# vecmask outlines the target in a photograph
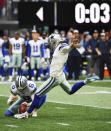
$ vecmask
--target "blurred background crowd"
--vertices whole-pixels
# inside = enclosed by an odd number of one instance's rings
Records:
[[[103,80],[104,76],[108,76],[111,80],[111,30],[107,31],[107,33],[104,29],[98,30],[96,29],[90,32],[87,28],[87,30],[83,32],[79,32],[81,31],[75,27],[67,28],[61,28],[51,27],[51,28],[47,26],[36,28],[36,26],[33,26],[33,28],[25,29],[19,29],[18,26],[17,16],[18,12],[17,4],[21,1],[27,2],[50,1],[58,1],[56,0],[0,0],[0,73],[1,81],[6,81],[4,80],[12,81],[15,76],[17,75],[21,75],[21,74],[25,75],[30,79],[34,80],[38,80],[38,81],[47,79],[49,77],[50,69],[50,63],[52,58],[53,50],[48,42],[48,36],[52,33],[59,34],[64,41],[69,44],[72,42],[72,38],[75,37],[78,39],[78,48],[75,48],[70,51],[67,62],[64,66],[64,71],[68,80],[73,80],[71,79],[79,80],[81,75],[83,75],[81,76],[87,75],[91,76],[96,74],[99,75],[101,80]],[[39,40],[42,42],[42,46],[40,46],[38,56],[41,56],[34,61],[36,61],[37,62],[33,63],[31,53],[30,55],[30,50],[29,46],[32,40],[36,41]],[[13,48],[17,49],[21,47],[21,50],[18,56],[17,52],[13,52]],[[14,45],[14,40],[21,40],[18,42],[21,42],[23,46],[19,46],[19,43],[16,44],[18,45]],[[42,62],[44,58],[45,62]],[[36,47],[34,50],[37,51]]]
[[[12,36],[12,37],[7,34],[4,33],[0,35],[0,46],[1,50],[0,55],[0,69],[1,79],[3,82],[8,75],[8,77],[10,82],[16,75],[20,75],[22,74],[28,76],[29,79],[35,80],[35,79],[39,81],[47,79],[47,77],[49,77],[50,68],[50,64],[53,52],[53,50],[48,42],[48,36],[51,35],[44,31],[40,33],[36,29],[32,29],[34,30],[23,32],[15,32]],[[67,31],[67,32],[63,30],[60,31],[56,29],[52,33],[59,34],[64,41],[69,44],[71,44],[73,36],[74,38],[75,36],[78,40],[78,48],[74,48],[70,51],[67,62],[64,66],[64,71],[67,77],[67,79],[71,80],[72,79],[79,80],[79,76],[82,75],[87,75],[91,76],[95,74],[99,75],[101,80],[103,80],[104,76],[104,70],[108,68],[110,78],[111,80],[111,32],[105,32],[105,30],[103,30],[99,34],[98,30],[94,30],[92,34],[90,32],[86,31],[82,33],[79,33],[79,30],[71,28]],[[34,60],[31,61],[31,55],[29,55],[30,51],[29,46],[32,40],[37,41],[35,40],[40,40],[42,44],[40,47],[38,57],[39,55],[39,61],[37,57],[37,59],[35,63],[33,63]],[[13,45],[13,42],[15,39],[20,41],[24,45],[19,47],[19,43],[18,45]],[[22,50],[19,54],[17,52],[13,52],[13,47],[11,46],[14,46],[14,48],[22,48]],[[45,62],[41,63],[44,58]],[[18,59],[17,54],[19,57]]]

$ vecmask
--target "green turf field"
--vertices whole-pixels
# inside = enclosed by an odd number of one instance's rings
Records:
[[[95,82],[95,83],[87,85],[82,88],[75,94],[71,96],[67,95],[59,86],[50,91],[47,95],[47,101],[41,109],[39,110],[37,118],[33,118],[31,117],[28,119],[19,119],[19,120],[12,118],[6,118],[4,115],[6,109],[7,109],[8,105],[7,104],[6,105],[9,94],[9,89],[11,84],[5,83],[7,84],[1,83],[0,84],[0,131],[52,131],[111,131],[111,82]],[[75,84],[72,81],[71,84]],[[37,83],[38,86],[41,83]]]

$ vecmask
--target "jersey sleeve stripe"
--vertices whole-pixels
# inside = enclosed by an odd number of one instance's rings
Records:
[[[11,91],[12,95],[16,96],[16,94]]]
[[[68,46],[68,44],[64,44],[66,43],[62,44],[61,45],[59,48],[59,50],[64,47]]]

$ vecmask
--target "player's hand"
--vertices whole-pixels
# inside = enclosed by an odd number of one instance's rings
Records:
[[[26,102],[21,103],[26,106],[28,106],[28,103]]]
[[[87,50],[89,51],[87,52],[92,53],[92,50],[90,49]]]
[[[28,57],[26,58],[28,63],[30,63],[30,58]]]
[[[14,117],[15,118],[17,119],[28,118],[28,113],[26,111],[25,113],[19,114],[15,114]]]
[[[98,56],[101,56],[103,54],[100,52],[98,52]]]
[[[76,48],[78,47],[78,39],[77,38],[73,38],[72,43],[73,43],[73,47]]]
[[[9,98],[7,103],[10,105],[18,98],[17,96],[13,96],[11,99]]]
[[[44,63],[45,61],[45,59],[43,58],[41,58],[41,63]]]

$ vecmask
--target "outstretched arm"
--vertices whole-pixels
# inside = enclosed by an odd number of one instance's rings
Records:
[[[74,38],[73,37],[72,43],[69,45],[65,46],[62,48],[62,52],[66,53],[71,52],[69,51],[73,48],[77,48],[78,46],[78,39]]]

